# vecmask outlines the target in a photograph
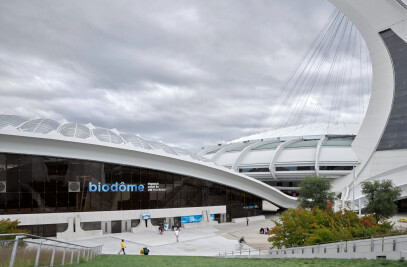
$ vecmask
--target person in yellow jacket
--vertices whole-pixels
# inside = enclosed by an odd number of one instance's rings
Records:
[[[119,254],[123,251],[124,256],[126,253],[125,252],[125,248],[126,248],[124,244],[124,240],[122,240],[121,243],[121,249],[118,254]]]

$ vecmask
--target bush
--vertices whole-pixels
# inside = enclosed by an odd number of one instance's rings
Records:
[[[9,218],[7,219],[1,219],[0,222],[0,234],[17,233],[27,233],[26,231],[18,228],[18,224],[21,222],[17,220],[13,221],[12,222]],[[4,237],[0,237],[0,240],[8,240],[15,239],[15,236],[8,236]]]
[[[317,207],[311,210],[307,210],[300,207],[296,209],[290,209],[281,214],[278,220],[274,220],[275,226],[269,232],[270,236],[268,240],[272,242],[273,246],[278,248],[299,246],[330,242],[355,238],[361,238],[396,233],[400,233],[393,229],[393,225],[388,222],[384,222],[379,225],[373,215],[366,215],[361,218],[353,211],[347,210],[335,212],[328,205],[328,209],[322,210]]]

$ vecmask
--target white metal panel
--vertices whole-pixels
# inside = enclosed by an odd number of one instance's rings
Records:
[[[284,149],[281,153],[277,160],[276,164],[285,164],[293,162],[293,163],[298,162],[310,162],[314,164],[315,160],[316,150],[316,148],[301,148],[297,149]]]
[[[223,166],[227,165],[228,166],[234,165],[233,164],[237,158],[239,156],[240,152],[226,152],[228,153],[224,153],[221,155],[219,157],[216,161],[217,164]]]
[[[319,161],[319,165],[324,165],[325,163],[334,162],[357,162],[357,158],[354,152],[351,147],[322,147],[320,156]]]
[[[247,155],[242,159],[240,164],[238,165],[255,165],[264,164],[268,166],[269,165],[271,160],[274,156],[276,150],[272,150],[253,150],[247,153]]]

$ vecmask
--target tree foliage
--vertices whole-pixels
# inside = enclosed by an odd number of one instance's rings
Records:
[[[368,213],[372,213],[377,221],[387,219],[395,215],[397,211],[397,206],[394,202],[401,196],[401,188],[394,186],[391,180],[376,181],[371,182],[362,182],[362,192],[365,196],[366,194],[367,204],[364,210]]]
[[[26,233],[26,231],[18,228],[18,224],[21,222],[17,220],[13,221],[12,222],[9,218],[7,219],[1,219],[0,222],[0,234],[17,233]],[[14,236],[9,236],[7,237],[0,237],[0,240],[6,240],[13,239],[16,237]]]
[[[321,209],[327,209],[327,200],[334,202],[334,193],[330,192],[331,188],[331,182],[329,179],[316,176],[312,177],[308,175],[300,184],[299,194],[298,198],[302,207],[307,208],[311,208],[318,207]]]
[[[296,209],[290,209],[281,214],[278,220],[274,220],[275,226],[269,232],[270,236],[268,240],[273,243],[273,247],[279,248],[286,247],[286,248],[305,245],[309,245],[357,238],[375,236],[394,233],[398,233],[398,231],[392,230],[393,225],[388,222],[378,224],[373,215],[367,215],[360,218],[355,212],[348,210],[334,212],[331,206],[326,209],[313,208],[312,210],[307,210],[300,207]]]

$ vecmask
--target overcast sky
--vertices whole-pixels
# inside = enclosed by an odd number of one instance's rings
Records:
[[[271,100],[280,94],[279,88],[307,49],[334,9],[326,0],[237,0],[95,1],[13,1],[0,1],[0,113],[59,119],[83,123],[91,122],[95,125],[135,133],[148,138],[191,149],[252,134],[261,119],[261,115]]]

